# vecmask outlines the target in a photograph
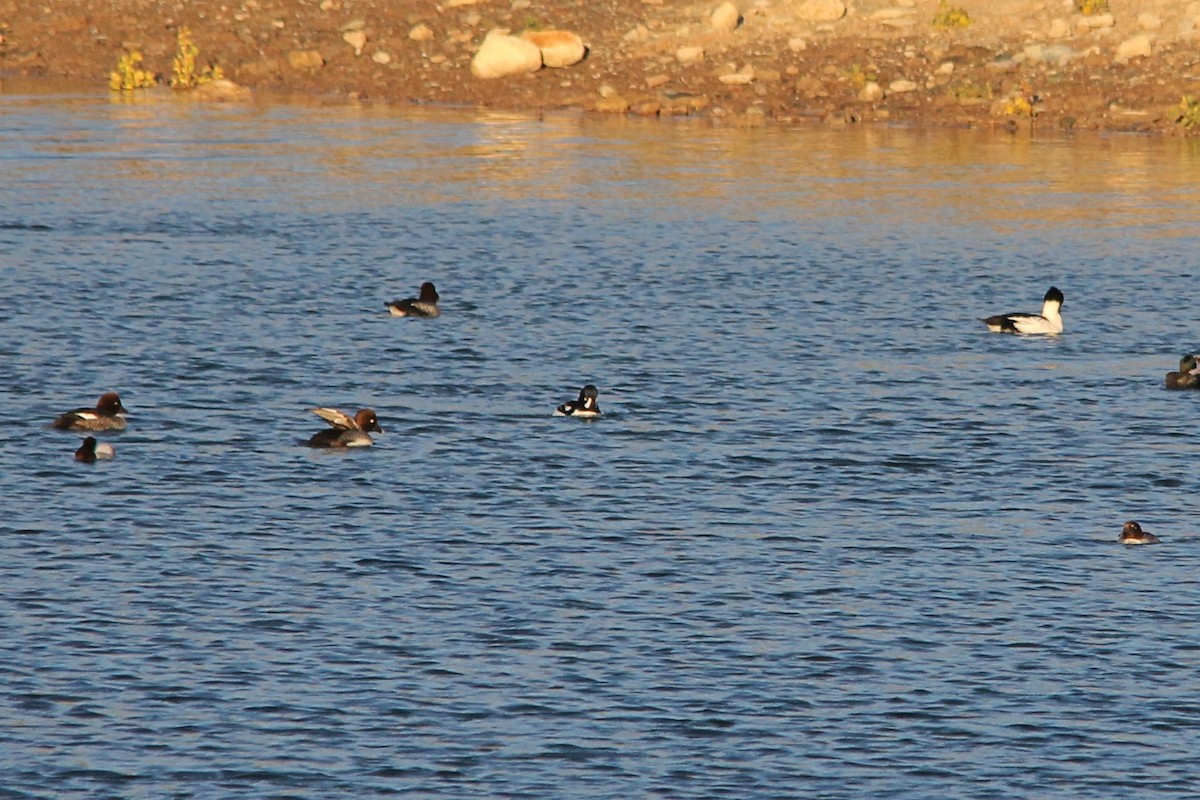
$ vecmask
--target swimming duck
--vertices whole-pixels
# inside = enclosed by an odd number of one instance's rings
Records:
[[[420,294],[418,298],[408,298],[401,300],[395,300],[385,305],[393,316],[406,317],[432,318],[440,315],[438,304],[439,296],[432,282],[424,282],[420,288]]]
[[[982,320],[992,332],[1005,332],[1025,334],[1059,334],[1064,330],[1060,310],[1065,298],[1060,290],[1053,286],[1045,293],[1041,314],[1016,313],[992,316]]]
[[[376,413],[371,409],[361,409],[352,418],[337,409],[321,407],[311,411],[330,423],[331,428],[314,434],[307,443],[310,447],[337,448],[370,446],[374,443],[367,433],[371,431],[383,433],[383,429],[378,424]]]
[[[580,417],[585,418],[594,418],[600,416],[601,412],[597,403],[598,391],[595,385],[588,384],[583,386],[577,401],[569,401],[556,408],[555,415]]]
[[[1200,388],[1200,367],[1194,354],[1186,354],[1180,359],[1178,372],[1168,372],[1165,377],[1165,385],[1167,389]]]
[[[115,450],[110,444],[104,443],[98,443],[95,437],[89,436],[83,440],[81,445],[75,452],[74,457],[76,461],[87,463],[93,463],[99,459],[112,459],[115,455]]]
[[[125,430],[127,425],[124,415],[128,413],[116,392],[107,392],[100,397],[95,408],[81,408],[66,412],[57,417],[52,424],[53,428],[61,430],[90,431],[118,431]]]
[[[1118,538],[1119,543],[1130,545],[1138,545],[1160,543],[1161,541],[1157,536],[1149,532],[1143,531],[1138,522],[1134,521],[1127,521],[1124,525],[1122,530]]]

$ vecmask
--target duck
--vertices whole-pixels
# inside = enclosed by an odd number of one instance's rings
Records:
[[[87,436],[83,441],[80,447],[75,451],[74,460],[86,463],[93,463],[99,459],[112,459],[115,455],[115,451],[111,444],[103,443],[98,443],[95,437]]]
[[[310,410],[331,424],[331,428],[314,434],[307,442],[309,447],[330,448],[342,448],[371,446],[374,442],[367,433],[372,431],[382,433],[383,429],[379,425],[375,411],[371,409],[361,409],[352,418],[337,409],[322,407]]]
[[[1200,368],[1195,354],[1185,354],[1179,361],[1179,371],[1167,373],[1165,377],[1165,385],[1167,389],[1177,389],[1200,388]]]
[[[106,392],[99,399],[95,408],[81,408],[66,412],[57,417],[52,424],[53,428],[60,430],[85,431],[124,431],[127,425],[124,415],[128,413],[116,392]]]
[[[555,416],[571,416],[583,418],[593,418],[601,416],[601,411],[597,403],[598,391],[596,385],[588,384],[583,386],[576,401],[569,401],[557,407],[555,411]]]
[[[1053,285],[1046,293],[1044,297],[1041,314],[1015,313],[991,316],[982,320],[990,331],[1024,334],[1040,334],[1057,335],[1063,331],[1063,322],[1060,311],[1064,301],[1063,293]]]
[[[438,306],[439,297],[433,282],[425,282],[421,284],[419,297],[392,301],[386,305],[392,315],[400,317],[434,318],[440,316],[440,310]]]
[[[1133,545],[1153,544],[1162,542],[1159,537],[1149,532],[1143,530],[1138,522],[1134,521],[1127,521],[1118,537],[1118,542],[1122,544]]]

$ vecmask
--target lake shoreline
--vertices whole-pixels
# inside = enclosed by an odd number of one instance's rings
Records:
[[[186,29],[197,51],[195,77],[214,65],[229,82],[206,86],[199,96],[222,101],[295,96],[398,106],[439,106],[539,112],[570,108],[587,114],[704,118],[728,124],[809,124],[839,126],[873,123],[1018,131],[1120,131],[1178,135],[1200,135],[1200,106],[1189,106],[1186,98],[1200,98],[1200,2],[1115,2],[1103,14],[1081,14],[1068,7],[1016,0],[964,5],[962,19],[941,16],[949,6],[923,0],[842,4],[839,0],[778,3],[744,1],[721,19],[719,3],[622,0],[610,5],[459,0],[386,4],[332,0],[309,4],[249,0],[205,14],[161,0],[121,0],[100,9],[84,0],[59,0],[53,8],[24,9],[11,0],[0,8],[0,91],[37,81],[104,92],[121,55],[137,52],[158,87],[170,84],[181,31]],[[483,40],[492,31],[570,31],[586,46],[586,57],[576,63],[484,80],[471,73]]]

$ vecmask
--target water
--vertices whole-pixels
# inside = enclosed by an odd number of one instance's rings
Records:
[[[696,125],[314,107],[233,107],[12,95],[0,97],[0,457],[0,797],[893,798],[1194,798],[1200,709],[1193,695],[1200,646],[1193,429],[1200,394],[1162,391],[1162,375],[1197,344],[1192,305],[1200,251],[1200,142],[1123,137],[1028,140],[968,132],[725,130]],[[46,429],[56,412],[93,402],[115,388],[132,413],[114,461],[85,466],[71,460],[80,437]],[[371,449],[334,454],[296,444],[323,426],[310,407],[375,408],[386,431]],[[1066,293],[1064,336],[1038,339],[988,334],[976,317],[1037,308],[1052,282]],[[384,301],[413,294],[423,279],[437,282],[445,314],[430,322],[387,317]],[[593,424],[549,415],[594,381],[606,416]],[[1164,537],[1161,547],[1123,549],[1113,541],[1127,518]]]

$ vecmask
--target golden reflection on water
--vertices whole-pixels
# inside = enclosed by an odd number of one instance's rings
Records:
[[[1200,203],[1200,141],[1127,135],[1020,136],[978,131],[918,131],[898,128],[810,129],[717,127],[698,121],[602,120],[563,115],[538,119],[513,115],[476,116],[471,141],[425,161],[429,181],[470,184],[476,192],[516,199],[527,196],[562,198],[586,196],[594,185],[617,186],[632,198],[666,192],[753,208],[777,206],[826,207],[832,201],[859,205],[866,213],[920,215],[954,213],[1002,227],[1065,225],[1134,227],[1151,220],[1166,224],[1196,219]]]
[[[4,102],[43,103],[49,111],[79,115],[79,124],[58,126],[41,143],[46,153],[67,157],[96,156],[103,167],[132,181],[186,184],[196,179],[200,161],[204,178],[251,171],[260,175],[264,191],[301,193],[305,175],[317,172],[346,186],[347,200],[369,207],[412,195],[424,202],[472,200],[515,202],[535,198],[585,203],[590,196],[619,196],[644,203],[679,195],[751,216],[780,208],[799,214],[846,213],[869,217],[963,215],[964,223],[982,221],[1005,233],[1059,225],[1141,227],[1153,235],[1184,235],[1200,210],[1200,140],[1129,135],[1053,134],[1028,136],[980,131],[860,127],[842,129],[726,126],[699,120],[660,121],[631,118],[599,118],[568,112],[540,115],[437,109],[391,109],[358,104],[205,104],[163,92],[112,96],[106,104],[83,96],[4,97]]]

